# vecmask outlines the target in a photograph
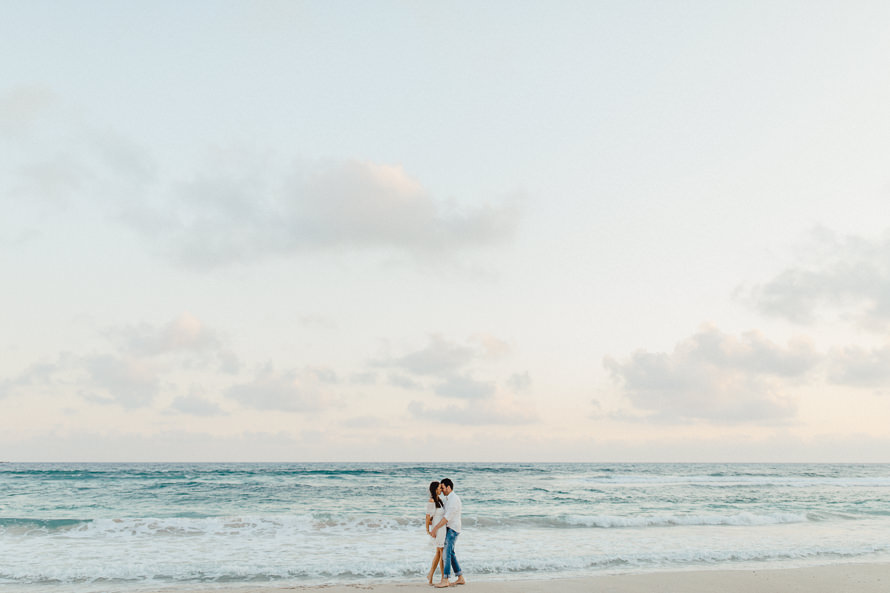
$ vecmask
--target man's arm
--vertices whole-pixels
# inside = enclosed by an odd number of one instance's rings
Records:
[[[430,532],[434,538],[437,532],[441,527],[445,526],[447,522],[447,518],[443,517],[437,525]]]
[[[444,513],[443,521],[447,522],[451,522],[455,517],[461,513],[462,507],[461,503],[460,498],[455,495],[452,500],[449,500],[449,504]]]
[[[448,523],[449,521],[453,519],[456,514],[460,513],[462,506],[458,497],[453,499],[449,499],[449,503],[446,507],[444,515],[440,522],[436,525],[435,529],[431,532],[434,536],[437,530]]]

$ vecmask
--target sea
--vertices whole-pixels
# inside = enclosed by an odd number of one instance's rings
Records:
[[[429,481],[450,477],[463,502],[463,530],[456,545],[459,560],[468,580],[546,579],[611,573],[713,569],[756,569],[824,564],[890,561],[890,464],[705,464],[467,463],[445,464],[387,463],[169,463],[135,464],[1,463],[0,468],[0,591],[37,591],[54,593],[131,592],[168,588],[220,588],[422,581],[436,551],[423,526]]]

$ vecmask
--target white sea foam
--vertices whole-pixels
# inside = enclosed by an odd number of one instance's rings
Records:
[[[10,536],[35,537],[40,535],[65,539],[125,539],[156,536],[189,538],[202,536],[276,538],[306,537],[311,535],[415,533],[421,528],[418,517],[343,516],[339,517],[321,517],[310,514],[294,515],[187,518],[107,518],[83,521],[58,521],[51,525],[44,521],[19,520],[14,524],[0,527],[0,533]],[[670,514],[621,516],[617,515],[590,515],[572,514],[549,517],[531,516],[501,518],[466,515],[464,523],[476,529],[501,531],[533,528],[548,529],[586,528],[609,529],[685,526],[750,526],[799,523],[815,520],[804,513],[785,513],[757,514],[745,512],[724,515],[716,514]]]
[[[844,488],[851,487],[863,487],[890,488],[890,477],[812,477],[756,475],[722,475],[718,476],[704,475],[652,475],[611,474],[599,476],[588,476],[568,481],[576,485],[580,484],[610,486],[618,486],[637,485],[641,486],[686,485],[721,486],[731,487],[740,486],[764,486],[798,488],[802,487],[827,486]]]
[[[153,532],[134,530],[125,540],[93,538],[79,545],[68,538],[50,537],[26,540],[12,561],[5,561],[0,569],[0,583],[67,583],[85,590],[113,583],[234,582],[285,581],[305,584],[375,579],[415,579],[430,558],[421,533],[407,537],[323,535],[304,539],[293,533],[260,536],[258,532],[233,536],[224,530],[186,537],[162,530]],[[789,523],[759,527],[757,532],[738,531],[722,524],[710,535],[704,536],[692,526],[678,527],[678,531],[549,531],[537,529],[518,530],[508,535],[494,531],[465,531],[459,540],[458,551],[464,569],[473,574],[505,575],[543,572],[565,574],[615,569],[661,569],[682,566],[710,566],[731,563],[779,563],[790,561],[853,559],[871,557],[890,559],[890,548],[885,537],[887,523],[875,520],[851,530],[837,529],[827,524],[811,524],[812,531],[801,532]]]
[[[763,515],[748,513],[739,513],[728,515],[664,515],[642,516],[615,516],[599,515],[595,516],[577,515],[572,515],[565,517],[566,524],[603,528],[631,528],[681,526],[713,526],[717,525],[736,526],[750,526],[780,524],[797,523],[809,521],[807,515],[799,513],[778,513]]]

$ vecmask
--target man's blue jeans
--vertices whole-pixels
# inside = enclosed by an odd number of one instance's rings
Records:
[[[459,577],[463,574],[454,551],[454,547],[459,533],[447,527],[444,546],[444,579],[450,578],[452,569],[453,568],[455,576]]]

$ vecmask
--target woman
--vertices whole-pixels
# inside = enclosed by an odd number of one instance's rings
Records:
[[[442,492],[442,487],[438,481],[432,481],[429,486],[429,493],[430,497],[426,506],[426,531],[432,538],[431,527],[435,526],[441,520],[444,513],[443,504],[439,497]],[[441,573],[444,575],[444,558],[443,551],[445,540],[446,529],[439,529],[435,538],[436,551],[428,577],[429,584],[433,586],[433,579],[438,565]]]

